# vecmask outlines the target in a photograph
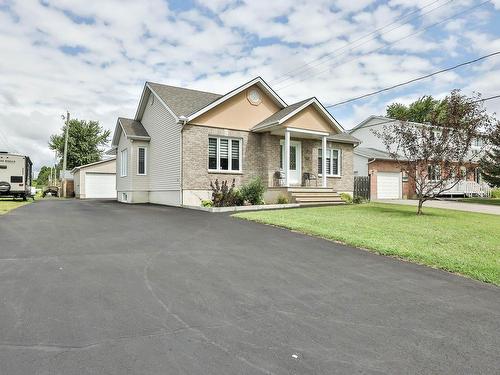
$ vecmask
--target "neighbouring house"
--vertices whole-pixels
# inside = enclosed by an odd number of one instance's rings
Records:
[[[258,77],[225,94],[218,94],[149,82],[145,84],[134,119],[118,118],[112,142],[117,156],[117,171],[116,182],[119,202],[132,203],[146,202],[179,206],[199,205],[202,200],[211,198],[210,183],[216,179],[233,182],[238,186],[256,177],[261,177],[268,189],[265,195],[266,202],[273,203],[280,194],[285,194],[295,201],[313,202],[326,201],[338,192],[353,192],[353,148],[359,141],[344,131],[342,127],[315,97],[288,105],[262,78]]]
[[[402,172],[398,162],[391,157],[382,141],[373,132],[374,130],[381,131],[385,125],[399,121],[381,116],[370,116],[348,132],[361,141],[360,146],[354,149],[354,176],[370,176],[370,193],[371,199],[391,199],[412,198],[416,196],[414,183]],[[452,196],[486,196],[490,190],[487,184],[481,182],[481,174],[477,163],[473,163],[462,170],[463,180],[443,195]],[[415,127],[424,125],[419,123],[414,123]]]
[[[117,195],[116,188],[116,157],[107,159],[74,168],[71,172],[73,176],[75,197],[81,199],[116,199]]]

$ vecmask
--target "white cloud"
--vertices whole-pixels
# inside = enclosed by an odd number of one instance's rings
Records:
[[[133,116],[145,80],[185,86],[222,93],[258,75],[271,82],[279,81],[286,72],[299,70],[302,74],[274,86],[289,103],[315,94],[326,104],[359,95],[433,71],[439,58],[459,57],[465,48],[472,53],[495,50],[499,40],[484,31],[499,15],[485,6],[482,13],[444,24],[439,37],[429,32],[395,44],[389,48],[381,48],[416,29],[417,23],[406,24],[400,19],[409,12],[428,12],[427,1],[392,0],[386,4],[343,0],[332,5],[328,0],[306,0],[302,2],[253,0],[236,2],[221,0],[200,3],[201,8],[180,12],[162,0],[110,0],[103,2],[76,0],[49,0],[43,3],[33,0],[11,0],[0,11],[0,44],[2,51],[0,62],[0,131],[17,150],[31,155],[37,167],[53,162],[53,155],[47,146],[48,138],[62,127],[60,116],[68,108],[74,117],[99,120],[105,128],[113,129],[117,116]],[[422,94],[445,91],[456,84],[493,93],[497,86],[498,66],[480,64],[474,79],[454,72],[428,81]],[[386,102],[378,96],[351,106],[335,108],[336,117],[350,125],[367,114],[384,112]],[[424,17],[427,24],[451,11],[448,5]],[[470,0],[454,2],[453,12],[473,4]],[[399,21],[374,35],[365,36],[395,20]],[[77,55],[64,54],[63,48],[73,48]],[[0,134],[0,148],[5,147],[3,139]],[[399,91],[393,95],[405,96]]]

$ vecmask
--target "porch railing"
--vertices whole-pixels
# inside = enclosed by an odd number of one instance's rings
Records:
[[[474,181],[459,181],[456,185],[445,191],[440,194],[443,195],[462,195],[466,197],[470,197],[474,196],[481,197],[489,197],[491,194],[491,189],[489,185],[485,183],[478,183]],[[433,194],[437,195],[440,189],[435,189]],[[453,183],[450,183],[444,186],[447,187],[453,185]]]

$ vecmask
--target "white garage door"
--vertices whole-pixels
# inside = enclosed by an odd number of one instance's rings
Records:
[[[117,198],[116,185],[116,174],[110,173],[86,173],[85,180],[85,198]]]
[[[401,198],[401,174],[398,172],[377,172],[377,199],[397,199]]]

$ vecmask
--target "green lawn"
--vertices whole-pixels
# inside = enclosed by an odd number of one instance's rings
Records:
[[[484,204],[491,205],[500,205],[500,198],[464,198],[466,199],[462,199],[458,200],[461,202],[472,203]]]
[[[21,200],[4,199],[0,199],[0,215],[4,214],[10,211],[19,207],[30,203],[30,201],[25,202]]]
[[[479,280],[500,285],[500,216],[440,209],[424,208],[424,215],[420,216],[415,215],[416,207],[390,204],[369,203],[357,205],[333,206],[239,213],[233,216],[282,227],[367,249],[374,252],[397,257],[469,276]]]

